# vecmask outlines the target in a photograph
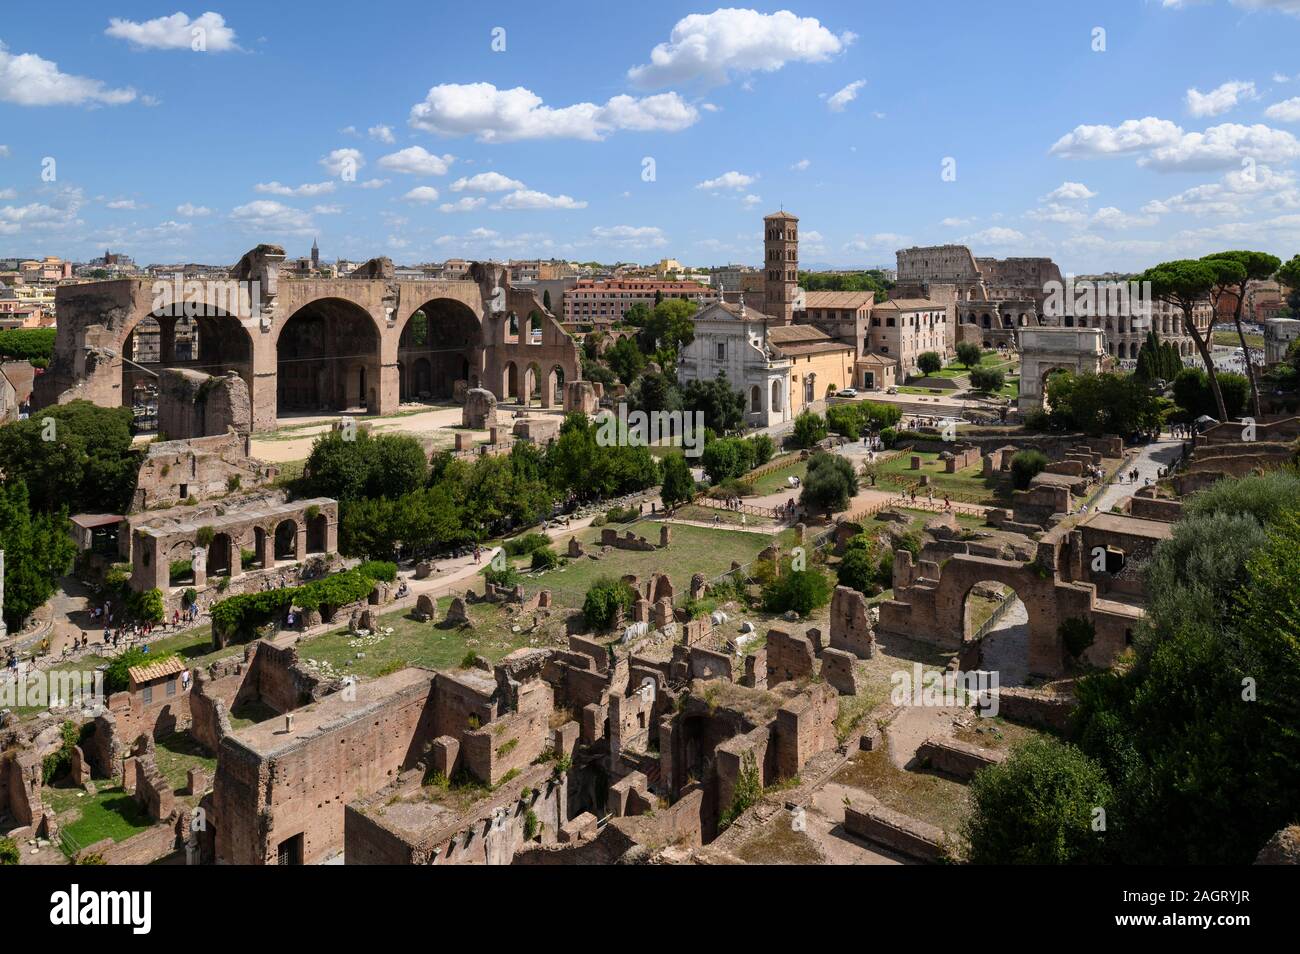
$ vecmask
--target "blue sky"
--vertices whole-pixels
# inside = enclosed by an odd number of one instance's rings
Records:
[[[1068,271],[1124,270],[1226,247],[1259,247],[1290,258],[1300,247],[1300,0],[1005,0],[1001,2],[807,2],[724,9],[697,3],[453,3],[380,0],[361,5],[210,2],[191,7],[127,0],[96,0],[8,10],[0,31],[0,256],[54,254],[81,260],[110,248],[146,262],[232,262],[258,241],[304,255],[318,236],[324,258],[387,255],[402,263],[461,257],[551,257],[651,261],[667,255],[697,265],[760,261],[761,215],[782,206],[801,217],[804,264],[891,265],[895,248],[962,241],[982,255],[1050,255]]]

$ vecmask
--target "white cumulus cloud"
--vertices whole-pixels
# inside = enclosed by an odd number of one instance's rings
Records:
[[[536,190],[520,189],[503,196],[492,208],[507,210],[533,210],[578,209],[587,208],[587,202],[575,199],[567,195],[551,195]]]
[[[411,108],[409,122],[412,127],[445,136],[474,136],[481,142],[500,142],[552,138],[598,141],[617,130],[650,131],[679,131],[693,125],[699,118],[699,111],[673,92],[640,98],[625,95],[615,96],[603,105],[581,103],[558,108],[545,105],[541,97],[526,88],[500,89],[489,83],[443,84],[431,88],[424,101]]]
[[[1300,122],[1300,97],[1294,97],[1269,106],[1264,112],[1268,118],[1284,122]]]
[[[1186,91],[1186,103],[1189,113],[1195,117],[1215,117],[1227,112],[1242,102],[1258,98],[1254,82],[1230,81],[1222,84],[1210,92],[1203,94],[1194,87]]]
[[[412,146],[380,158],[377,163],[381,168],[398,173],[427,176],[441,176],[447,173],[455,157],[449,154],[440,156],[429,152],[420,146]]]
[[[520,190],[525,188],[524,183],[494,171],[490,171],[460,178],[451,184],[450,188],[452,192],[458,192],[465,191],[483,193]]]
[[[733,75],[776,71],[790,62],[821,63],[843,52],[857,37],[848,31],[836,35],[813,17],[799,17],[787,10],[766,14],[750,9],[726,8],[707,14],[692,14],[682,18],[674,25],[668,41],[655,45],[650,54],[650,62],[630,68],[627,76],[642,88],[658,88],[684,82],[725,83]]]
[[[365,162],[363,154],[357,149],[348,147],[333,150],[318,162],[330,175],[339,176],[347,170],[354,172],[364,166]]]
[[[1040,201],[1051,202],[1072,201],[1090,199],[1098,194],[1082,183],[1066,181],[1043,197]]]
[[[739,190],[747,188],[757,180],[757,174],[753,176],[736,171],[729,171],[715,178],[704,180],[696,185],[695,189],[709,190],[722,189]]]
[[[439,210],[444,213],[471,212],[485,205],[486,199],[482,197],[477,197],[465,196],[452,203],[445,203],[439,206]]]
[[[1118,155],[1143,151],[1177,142],[1183,135],[1183,130],[1173,122],[1153,117],[1146,117],[1139,120],[1127,120],[1117,126],[1101,125],[1079,125],[1071,132],[1061,137],[1050,149],[1050,153],[1068,158],[1087,158]]]
[[[210,52],[225,52],[239,49],[234,30],[227,26],[223,17],[219,13],[207,12],[192,20],[183,11],[139,23],[120,18],[112,18],[105,32],[108,36],[126,40],[136,49],[195,50]]]
[[[137,92],[129,87],[117,89],[109,88],[102,81],[61,72],[53,61],[46,60],[35,54],[12,54],[0,41],[0,101],[26,106],[99,104],[104,105],[121,105],[137,99]]]
[[[429,186],[420,186],[412,189],[403,195],[403,199],[409,202],[415,202],[426,203],[435,201],[439,198],[439,194],[436,188]]]

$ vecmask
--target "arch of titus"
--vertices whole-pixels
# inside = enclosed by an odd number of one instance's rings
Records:
[[[1104,332],[1098,328],[1039,327],[1020,329],[1021,372],[1018,407],[1021,412],[1042,408],[1046,393],[1045,378],[1054,371],[1063,370],[1079,373],[1098,373],[1103,370],[1107,356],[1104,344]]]
[[[362,408],[373,415],[394,412],[402,400],[460,398],[467,388],[485,387],[502,400],[537,401],[545,408],[563,401],[564,386],[581,378],[578,346],[530,290],[511,288],[505,267],[475,262],[462,280],[398,281],[387,258],[373,259],[344,279],[300,280],[279,276],[284,253],[279,246],[261,245],[245,255],[224,280],[122,279],[59,287],[56,294],[58,321],[54,357],[47,372],[37,379],[34,401],[37,408],[83,398],[104,406],[132,405],[134,386],[161,368],[191,368],[214,376],[236,371],[249,386],[254,431],[273,430],[278,416],[293,412],[326,413]],[[136,329],[149,318],[158,325],[158,351],[146,357],[136,351]],[[196,341],[184,355],[177,347],[176,325],[180,319],[191,322]]]

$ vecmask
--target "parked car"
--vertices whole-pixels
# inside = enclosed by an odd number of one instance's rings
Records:
[[[858,392],[855,388],[849,387],[835,392],[835,396],[839,397],[852,398],[856,397]]]

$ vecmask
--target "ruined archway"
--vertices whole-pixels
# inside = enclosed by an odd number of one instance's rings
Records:
[[[274,560],[293,560],[297,558],[297,546],[298,528],[295,521],[287,519],[280,522],[276,527],[274,533]]]
[[[378,411],[380,380],[380,336],[370,315],[356,303],[330,298],[313,301],[301,307],[282,325],[277,341],[277,411],[278,415],[356,410]]]
[[[185,368],[219,377],[233,370],[252,388],[253,378],[253,343],[248,331],[237,317],[224,311],[214,303],[197,300],[160,305],[128,325],[123,340],[120,364],[121,399],[123,406],[135,408],[136,429],[145,432],[155,429],[157,409],[157,374],[164,369]]]
[[[457,381],[469,382],[471,373],[478,365],[481,348],[481,325],[473,310],[462,302],[446,298],[436,298],[425,303],[410,316],[401,332],[398,344],[398,360],[406,371],[401,393],[402,401],[449,400],[454,394]]]
[[[216,533],[212,539],[207,551],[206,566],[206,572],[209,577],[224,575],[232,575],[240,557],[239,551],[230,535],[225,533]]]
[[[501,395],[503,400],[508,400],[512,398],[518,400],[520,395],[519,371],[515,363],[511,361],[504,366],[502,373],[502,380]]]
[[[328,518],[325,513],[317,513],[307,518],[306,549],[308,553],[325,553],[328,545]]]
[[[550,395],[552,403],[562,405],[564,400],[564,390],[565,382],[564,369],[557,365],[552,368],[548,376],[547,394]]]

